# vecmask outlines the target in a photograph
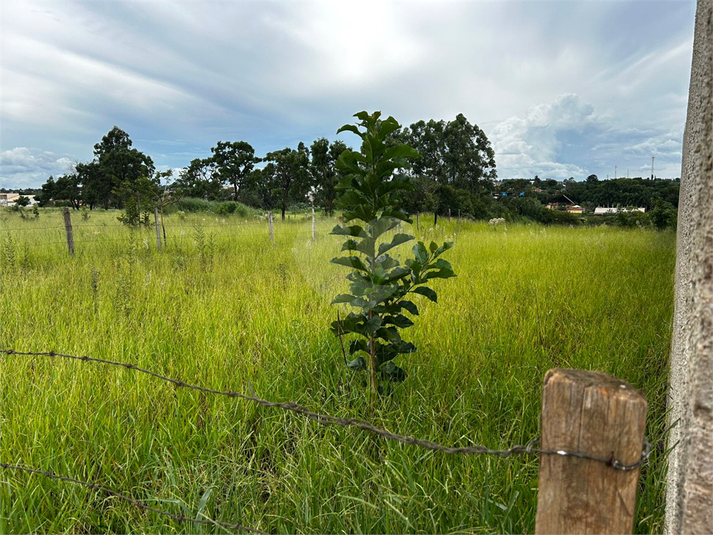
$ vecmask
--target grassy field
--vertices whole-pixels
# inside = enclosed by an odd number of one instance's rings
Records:
[[[459,277],[435,283],[440,304],[420,300],[421,315],[403,335],[420,349],[398,360],[410,376],[370,412],[365,375],[346,374],[338,341],[327,330],[337,311],[330,298],[346,290],[346,269],[327,263],[337,252],[338,239],[326,235],[335,221],[319,220],[316,243],[310,241],[310,223],[301,215],[275,225],[276,245],[271,245],[265,220],[200,214],[172,215],[166,219],[167,249],[157,254],[154,231],[132,232],[118,224],[117,213],[93,212],[87,220],[73,213],[77,255],[68,257],[60,211],[42,210],[39,219],[22,220],[16,213],[2,212],[0,231],[2,278],[0,346],[21,351],[58,351],[128,362],[179,379],[217,389],[246,391],[249,384],[261,398],[297,402],[321,413],[365,418],[392,431],[450,445],[484,444],[495,449],[525,443],[538,435],[541,385],[546,370],[556,366],[606,371],[641,388],[650,403],[647,434],[652,443],[663,439],[668,355],[673,301],[674,233],[635,230],[520,226],[489,228],[486,224],[441,220],[433,230],[421,219],[420,239],[453,240],[457,246],[446,254]],[[151,506],[195,518],[210,518],[278,533],[339,532],[519,533],[534,532],[538,463],[536,457],[499,458],[440,454],[385,440],[358,430],[322,426],[285,411],[181,389],[124,368],[39,357],[4,356],[0,361],[0,460],[101,483]],[[90,489],[25,473],[0,471],[0,532],[65,532],[224,533],[222,527],[181,524]],[[664,450],[658,447],[641,473],[635,533],[662,532],[665,465]]]

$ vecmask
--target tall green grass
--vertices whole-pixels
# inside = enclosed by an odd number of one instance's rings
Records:
[[[422,217],[419,239],[453,239],[457,245],[447,255],[459,277],[438,283],[439,305],[420,301],[421,315],[404,335],[420,349],[399,360],[410,376],[370,412],[365,375],[346,374],[338,342],[327,330],[337,311],[330,298],[346,289],[345,269],[329,264],[340,242],[326,235],[335,221],[320,219],[314,244],[309,220],[301,216],[275,222],[275,244],[271,244],[265,219],[178,213],[166,217],[167,249],[158,254],[153,231],[129,231],[116,221],[116,213],[94,212],[86,220],[74,214],[76,256],[68,257],[60,211],[43,210],[38,220],[25,220],[5,211],[0,222],[2,348],[50,350],[130,362],[166,375],[213,388],[254,391],[264,398],[295,401],[321,412],[366,418],[391,430],[450,445],[484,444],[495,449],[525,443],[538,434],[542,377],[550,367],[604,370],[642,389],[650,404],[647,433],[652,442],[662,439],[672,310],[675,235],[671,233],[605,228],[490,227],[480,223],[441,220],[435,229],[427,228]],[[536,457],[499,458],[440,454],[384,440],[358,430],[326,427],[279,410],[179,389],[128,370],[78,362],[11,356],[0,360],[0,451],[2,460],[102,483],[155,507],[190,516],[239,523],[271,532],[431,532],[525,533],[534,531],[538,465]],[[0,471],[0,532],[225,532],[218,527],[181,524],[89,489],[32,475]],[[658,449],[641,473],[635,532],[661,532],[665,466],[664,452]]]

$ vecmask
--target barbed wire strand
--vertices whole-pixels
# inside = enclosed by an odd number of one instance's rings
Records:
[[[33,474],[41,475],[48,478],[76,484],[116,497],[140,509],[156,513],[173,519],[179,522],[189,522],[201,524],[217,525],[226,528],[234,530],[237,532],[248,532],[261,534],[265,534],[266,532],[239,524],[233,524],[211,519],[196,519],[168,512],[149,506],[102,485],[88,481],[84,481],[69,477],[58,475],[52,472],[16,465],[0,462],[0,468],[8,470],[20,471]]]
[[[30,356],[48,356],[88,362],[100,363],[129,369],[181,387],[206,393],[251,401],[261,406],[278,408],[301,415],[320,424],[344,427],[352,427],[371,432],[386,439],[417,446],[428,450],[451,454],[463,454],[490,455],[505,458],[518,454],[539,454],[578,458],[601,462],[617,470],[630,471],[639,467],[647,461],[651,452],[651,444],[645,438],[640,459],[632,464],[623,463],[612,456],[608,458],[591,455],[587,453],[534,448],[541,440],[537,437],[524,445],[516,445],[507,449],[497,450],[481,445],[458,447],[444,446],[435,442],[410,436],[399,435],[374,425],[367,421],[356,418],[343,418],[314,412],[294,402],[278,402],[266,400],[254,395],[247,395],[235,391],[219,390],[191,384],[141,368],[133,364],[86,356],[78,356],[53,352],[23,352],[10,349],[0,349],[0,354]]]

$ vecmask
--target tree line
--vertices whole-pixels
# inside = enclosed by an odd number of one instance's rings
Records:
[[[218,141],[205,157],[194,159],[174,177],[171,172],[157,172],[151,157],[136,149],[127,133],[115,126],[94,147],[94,159],[90,162],[77,164],[73,171],[57,178],[49,177],[38,197],[41,205],[60,202],[79,207],[124,209],[123,221],[132,225],[147,223],[154,207],[180,198],[198,198],[210,201],[236,201],[258,209],[279,210],[283,219],[289,207],[306,203],[309,195],[314,204],[330,216],[334,213],[339,197],[337,186],[342,178],[337,162],[342,153],[352,149],[343,142],[319,138],[308,145],[303,142],[258,157],[248,141]],[[419,121],[391,132],[386,142],[393,145],[406,144],[417,150],[421,157],[411,159],[395,170],[395,177],[408,179],[412,188],[400,193],[402,206],[410,213],[427,212],[479,219],[498,217],[531,219],[545,223],[571,223],[571,214],[561,215],[545,208],[550,203],[577,203],[592,211],[595,206],[642,206],[650,210],[657,206],[675,210],[678,203],[678,182],[667,180],[622,179],[601,181],[593,174],[583,181],[543,179],[511,179],[498,182],[494,151],[485,133],[460,114],[450,121]]]
[[[248,141],[219,141],[205,158],[194,159],[174,178],[167,172],[157,172],[151,157],[134,148],[129,135],[115,125],[94,147],[94,159],[90,162],[77,164],[73,171],[56,178],[50,177],[44,185],[38,199],[43,206],[55,202],[68,203],[77,210],[80,206],[125,209],[132,223],[141,222],[143,215],[163,197],[192,197],[218,201],[231,199],[256,208],[280,210],[282,218],[290,205],[304,203],[310,193],[316,206],[321,207],[327,215],[333,215],[339,195],[336,186],[343,177],[336,164],[341,154],[350,148],[343,142],[319,138],[308,146],[301,141],[296,148],[287,147],[258,157]],[[413,160],[411,167],[398,170],[401,175],[409,175],[416,187],[402,199],[410,209],[417,211],[435,211],[440,206],[438,199],[444,188],[477,196],[488,194],[489,185],[496,176],[494,153],[484,132],[460,114],[452,121],[421,121],[391,133],[388,142],[392,144],[405,143],[417,149],[422,157]],[[162,185],[162,179],[175,178],[171,182]]]

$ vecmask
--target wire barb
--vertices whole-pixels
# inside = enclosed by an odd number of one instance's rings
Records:
[[[651,445],[645,438],[642,448],[642,455],[637,462],[630,464],[623,463],[615,458],[603,458],[583,452],[573,452],[558,450],[550,450],[534,448],[539,442],[539,436],[525,445],[516,445],[508,449],[498,450],[481,445],[458,447],[449,447],[427,440],[396,434],[358,418],[344,418],[314,412],[294,402],[277,402],[263,399],[254,394],[250,386],[251,396],[233,391],[224,391],[191,384],[141,368],[133,364],[86,356],[78,356],[54,352],[21,352],[11,349],[0,349],[0,354],[30,356],[47,356],[98,363],[126,368],[148,375],[176,386],[211,394],[246,400],[262,406],[283,409],[303,416],[320,424],[355,428],[371,432],[386,439],[417,446],[428,450],[451,454],[491,455],[506,458],[518,454],[560,455],[601,462],[616,470],[629,471],[636,469],[647,461],[651,452]]]

